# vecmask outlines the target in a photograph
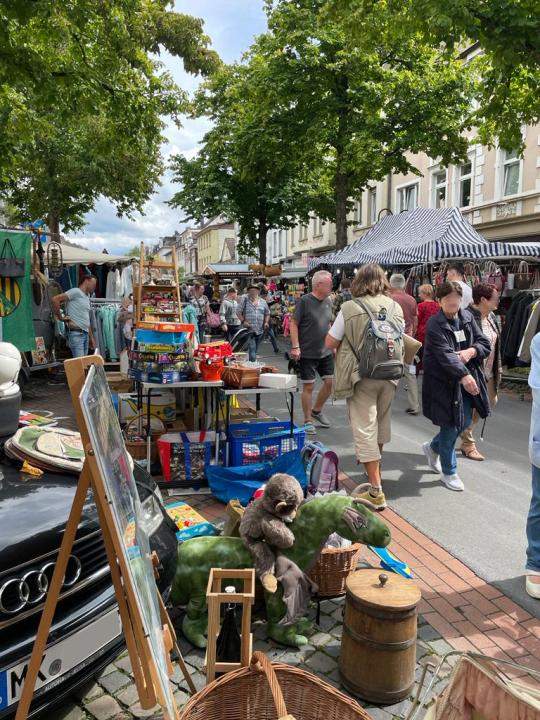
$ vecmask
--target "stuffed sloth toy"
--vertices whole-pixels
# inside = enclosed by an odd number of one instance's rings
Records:
[[[275,576],[275,557],[272,548],[285,549],[292,546],[295,539],[293,534],[287,526],[295,517],[299,506],[303,500],[303,491],[297,480],[289,474],[274,474],[266,485],[262,496],[247,507],[240,524],[240,535],[244,544],[253,557],[257,576],[266,590],[273,594],[277,589],[277,580]]]

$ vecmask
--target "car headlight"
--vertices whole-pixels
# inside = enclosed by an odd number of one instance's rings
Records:
[[[142,523],[148,536],[152,535],[156,532],[163,521],[163,512],[158,500],[152,493],[142,502]]]

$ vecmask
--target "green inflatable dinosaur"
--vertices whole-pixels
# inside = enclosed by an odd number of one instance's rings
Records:
[[[378,517],[366,507],[365,501],[340,495],[328,495],[312,500],[301,506],[295,519],[289,526],[295,536],[294,546],[282,552],[307,573],[313,567],[326,540],[333,532],[355,543],[359,542],[379,547],[386,547],[390,541],[390,531]],[[252,557],[239,538],[229,537],[201,537],[186,541],[179,547],[177,567],[171,593],[171,599],[174,605],[188,605],[182,627],[184,635],[195,647],[206,648],[207,617],[206,592],[209,574],[212,568],[240,569],[253,567]],[[291,646],[300,646],[308,643],[305,633],[309,631],[311,624],[307,618],[303,618],[290,625],[279,624],[286,611],[282,598],[282,589],[273,594],[265,593],[268,634],[274,641]]]

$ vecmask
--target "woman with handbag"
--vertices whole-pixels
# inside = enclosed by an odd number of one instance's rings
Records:
[[[446,282],[437,287],[437,296],[442,310],[427,322],[424,352],[423,405],[424,416],[432,421],[434,425],[439,426],[439,432],[431,441],[423,444],[422,448],[431,469],[441,475],[441,481],[451,491],[464,491],[464,485],[457,472],[457,463],[455,443],[460,433],[470,426],[474,408],[483,419],[489,414],[489,403],[482,365],[491,349],[488,339],[484,336],[468,310],[460,310],[463,294],[461,284],[457,282]]]
[[[502,374],[500,331],[494,313],[498,306],[500,297],[498,291],[494,286],[486,284],[478,284],[473,289],[473,302],[469,309],[473,317],[490,344],[490,352],[483,365],[484,373],[486,380],[490,407],[492,412],[497,402],[497,394]],[[473,429],[479,418],[478,413],[473,412],[472,423],[461,435],[461,445],[460,449],[463,456],[476,461],[484,461],[484,457],[477,449],[473,433]]]

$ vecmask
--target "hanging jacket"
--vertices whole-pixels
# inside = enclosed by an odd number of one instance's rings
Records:
[[[474,347],[478,355],[465,366],[457,354],[460,346],[455,336],[453,328],[442,311],[430,318],[427,324],[423,359],[424,369],[422,395],[423,415],[438,426],[449,426],[464,429],[464,412],[461,381],[468,373],[474,378],[480,391],[479,395],[471,396],[473,405],[481,418],[487,417],[490,411],[486,380],[483,371],[483,362],[490,352],[489,340],[483,335],[469,310],[460,310],[459,315],[465,335],[465,348]]]

